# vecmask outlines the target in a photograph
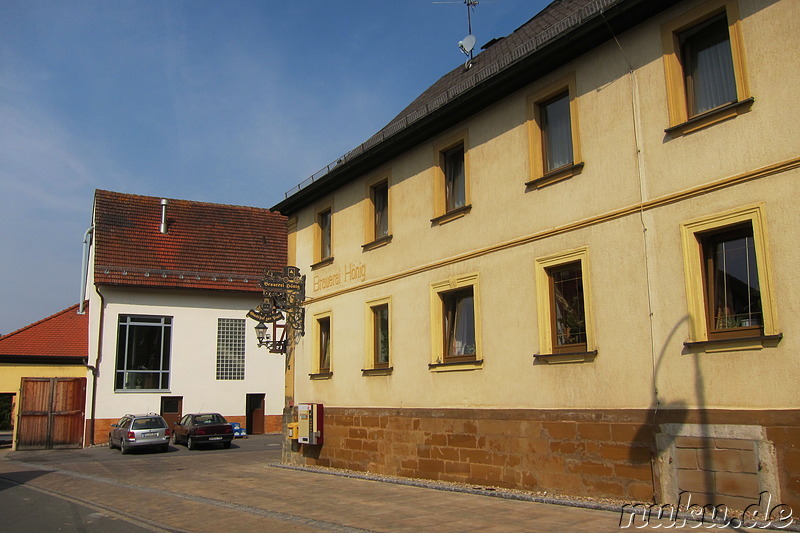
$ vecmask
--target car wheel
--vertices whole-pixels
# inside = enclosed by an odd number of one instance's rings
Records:
[[[115,447],[111,436],[109,433],[108,441],[108,445],[110,449],[116,448]]]
[[[196,449],[196,444],[194,440],[190,435],[187,439],[187,447],[189,450],[193,450]]]
[[[227,442],[223,442],[223,448],[228,449],[231,447],[231,441],[225,441]]]
[[[130,450],[130,448],[126,443],[124,439],[120,439],[120,449],[122,454],[128,454]]]

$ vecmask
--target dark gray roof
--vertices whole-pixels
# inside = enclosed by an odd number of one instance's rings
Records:
[[[497,72],[515,60],[541,46],[582,21],[585,17],[618,1],[619,0],[555,0],[539,13],[512,33],[476,56],[472,62],[471,68],[467,69],[462,65],[443,76],[399,113],[378,135],[392,130],[432,107],[436,107],[438,102],[460,92],[464,88],[470,87]]]
[[[585,52],[649,17],[675,4],[681,0],[555,0],[539,13],[506,37],[498,40],[475,57],[469,70],[463,64],[443,76],[412,102],[374,136],[287,192],[284,200],[271,209],[288,214],[332,191],[337,187],[432,136]]]

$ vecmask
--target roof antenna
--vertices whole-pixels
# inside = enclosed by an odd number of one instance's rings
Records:
[[[472,34],[471,13],[479,3],[479,0],[463,0],[463,4],[467,7],[468,23],[468,31],[469,33],[465,38],[458,42],[459,49],[469,57],[465,63],[465,68],[468,69],[471,67],[473,59],[473,49],[476,42],[476,37]],[[457,3],[452,1],[435,1],[432,3]]]
[[[465,63],[465,69],[469,69],[472,65],[473,58],[473,49],[477,38],[472,34],[471,13],[479,3],[479,0],[463,0],[467,8],[468,22],[468,35],[461,41],[459,41],[458,45],[460,49],[464,54],[469,56],[469,58]]]

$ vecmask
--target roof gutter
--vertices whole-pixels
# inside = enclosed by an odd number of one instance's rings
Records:
[[[369,141],[344,156],[330,171],[271,208],[288,216],[329,194],[341,186],[442,132],[594,48],[602,43],[676,4],[682,0],[621,0],[607,9],[596,12],[577,26],[480,82],[451,100],[368,147]],[[353,156],[360,148],[362,153]]]

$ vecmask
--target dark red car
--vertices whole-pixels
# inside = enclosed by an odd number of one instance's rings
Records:
[[[191,450],[196,449],[198,444],[209,443],[221,443],[224,448],[230,448],[234,435],[233,427],[223,416],[217,413],[201,413],[197,414],[187,414],[177,423],[173,427],[173,438],[175,444],[182,442]]]

